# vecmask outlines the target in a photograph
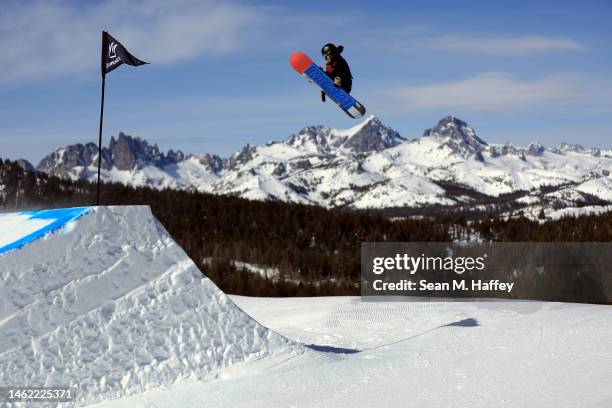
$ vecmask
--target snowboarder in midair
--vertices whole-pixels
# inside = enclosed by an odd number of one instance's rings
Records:
[[[337,46],[332,43],[327,43],[321,48],[321,53],[326,60],[326,66],[325,71],[328,76],[333,80],[335,85],[340,87],[349,94],[352,87],[352,75],[348,64],[344,58],[340,55],[343,50],[343,45]]]

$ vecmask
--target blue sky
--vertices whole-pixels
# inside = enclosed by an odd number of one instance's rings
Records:
[[[550,146],[565,141],[591,146],[612,147],[612,3],[608,1],[501,1],[383,1],[365,2],[176,1],[14,1],[0,0],[0,158],[26,158],[35,163],[57,146],[97,140],[100,90],[100,33],[105,28],[138,57],[152,64],[137,68],[124,66],[107,75],[104,144],[120,131],[155,142],[164,150],[172,148],[195,153],[209,152],[227,156],[247,144],[284,139],[307,125],[320,124],[346,129],[356,123],[331,103],[321,103],[317,91],[291,69],[287,61],[293,51],[305,51],[322,64],[318,49],[327,41],[342,44],[354,75],[353,95],[363,102],[369,111],[410,139],[419,135],[449,113],[467,121],[487,142],[525,144],[534,139]]]

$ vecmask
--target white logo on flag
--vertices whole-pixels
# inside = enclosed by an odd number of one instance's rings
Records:
[[[117,57],[116,53],[116,49],[117,45],[115,42],[111,42],[109,45],[108,56],[109,59],[114,59]]]

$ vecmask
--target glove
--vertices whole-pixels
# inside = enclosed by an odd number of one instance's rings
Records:
[[[335,77],[333,81],[336,86],[341,86],[341,78],[339,77]]]

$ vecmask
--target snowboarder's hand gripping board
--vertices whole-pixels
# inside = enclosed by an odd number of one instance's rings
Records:
[[[300,52],[296,52],[291,56],[290,61],[293,68],[299,73],[306,77],[310,82],[315,84],[331,99],[350,116],[353,118],[358,118],[364,115],[366,111],[365,107],[341,88],[335,85],[332,79],[304,53]]]

